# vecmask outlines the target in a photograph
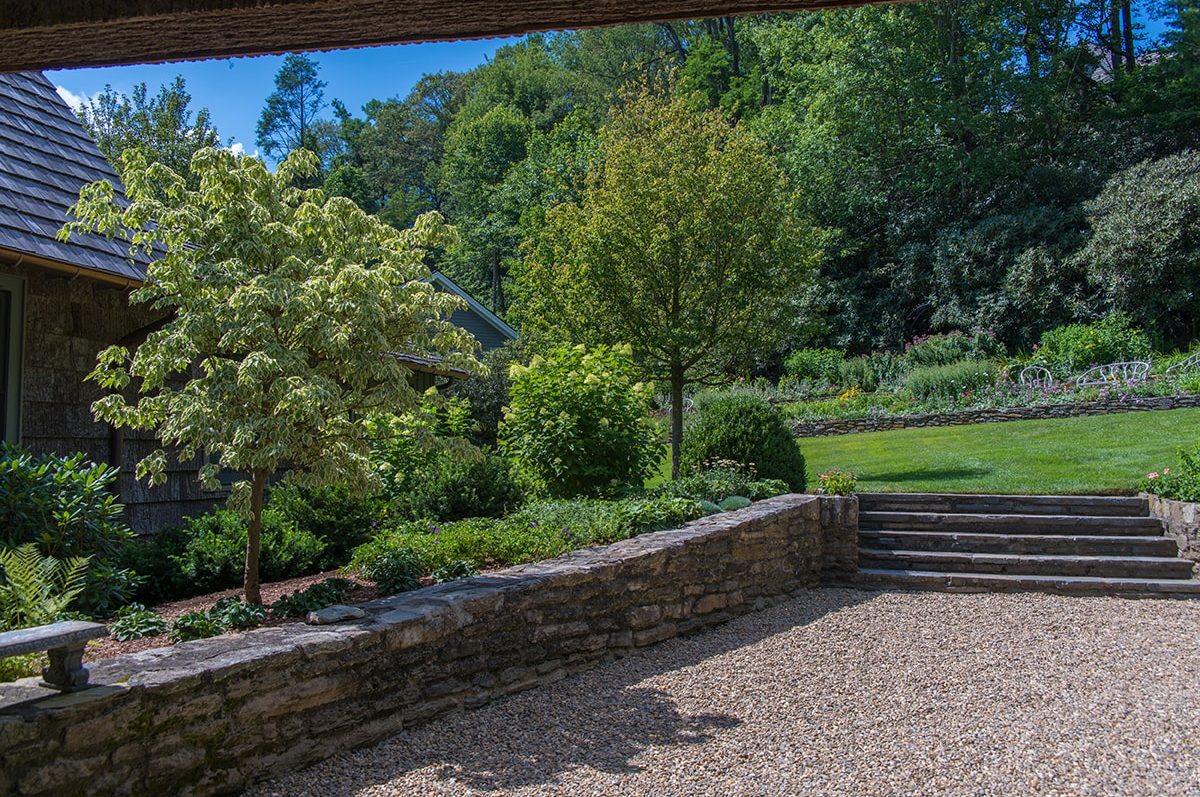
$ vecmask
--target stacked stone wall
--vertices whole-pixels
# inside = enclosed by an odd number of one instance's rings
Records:
[[[974,409],[940,413],[803,421],[793,423],[793,432],[797,438],[824,437],[856,433],[913,428],[964,425],[1038,419],[1048,419],[1100,415],[1139,411],[1164,410],[1200,407],[1200,396],[1166,396],[1048,405],[994,409]]]
[[[792,494],[660,532],[474,578],[431,587],[365,604],[365,618],[333,626],[286,625],[122,656],[93,666],[91,689],[68,695],[53,694],[30,679],[0,688],[0,794],[41,795],[175,794],[194,795],[236,793],[252,781],[317,762],[338,751],[368,744],[444,713],[476,707],[500,696],[551,682],[639,648],[717,624],[827,581],[844,581],[856,570],[857,499]]]

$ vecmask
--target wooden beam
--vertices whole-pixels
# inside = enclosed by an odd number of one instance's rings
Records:
[[[543,31],[731,15],[850,7],[880,0],[583,0],[253,0],[4,0],[0,5],[0,72],[172,61],[310,50],[325,50],[398,43],[483,38]]]

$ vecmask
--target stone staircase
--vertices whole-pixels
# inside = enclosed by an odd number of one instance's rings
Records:
[[[1191,561],[1180,557],[1176,541],[1165,536],[1162,521],[1150,516],[1147,502],[1142,498],[1090,496],[1014,496],[868,493],[859,495],[859,581],[862,585],[971,591],[1042,591],[1059,593],[1170,597],[1200,597],[1200,581],[1193,578]]]

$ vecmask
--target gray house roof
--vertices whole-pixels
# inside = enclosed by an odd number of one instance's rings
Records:
[[[431,281],[438,288],[458,295],[467,302],[467,309],[453,312],[450,321],[472,333],[480,343],[484,351],[497,348],[518,337],[517,331],[467,292],[442,272],[434,270]]]
[[[66,210],[77,200],[81,186],[105,178],[120,189],[119,178],[51,83],[39,73],[0,74],[0,248],[10,254],[84,269],[115,278],[138,281],[145,277],[145,265],[129,261],[126,243],[96,235],[73,235],[69,244],[58,241],[55,235],[67,220]]]

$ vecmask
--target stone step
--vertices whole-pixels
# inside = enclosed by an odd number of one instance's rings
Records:
[[[944,572],[1060,576],[1086,576],[1114,578],[1173,579],[1189,580],[1192,575],[1192,561],[1175,557],[1089,556],[999,553],[976,553],[956,551],[927,551],[887,550],[863,548],[859,552],[860,567],[868,569],[919,570]]]
[[[1200,580],[1121,578],[1108,578],[1081,576],[1060,576],[965,573],[925,570],[907,570],[870,568],[860,570],[857,581],[861,586],[882,588],[929,589],[964,592],[1015,591],[1035,591],[1062,594],[1169,598],[1200,597]]]
[[[1164,527],[1159,519],[1147,517],[1104,517],[1060,515],[981,514],[954,513],[859,511],[860,529],[866,529],[946,531],[964,533],[1037,534],[1058,534],[1099,536],[1118,535],[1147,536],[1161,535]]]
[[[959,551],[983,553],[1143,556],[1173,557],[1178,555],[1178,545],[1173,539],[1161,536],[1050,535],[1038,534],[1029,535],[987,534],[928,531],[862,530],[858,533],[860,544],[867,548],[920,551]]]
[[[928,512],[962,514],[1077,515],[1115,517],[1147,517],[1149,513],[1148,501],[1144,498],[1107,496],[1061,496],[1041,495],[1031,496],[913,493],[863,493],[858,495],[860,511]]]

